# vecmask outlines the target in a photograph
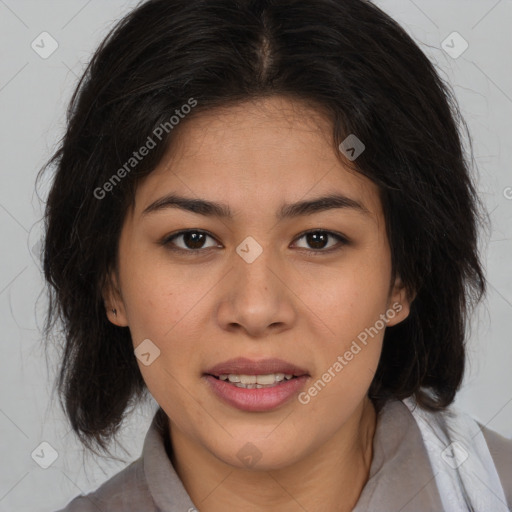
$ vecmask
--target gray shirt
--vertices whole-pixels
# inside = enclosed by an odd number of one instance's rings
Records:
[[[427,453],[416,421],[405,404],[397,400],[388,402],[379,412],[373,443],[373,456],[369,477],[353,512],[442,512],[441,500]],[[200,510],[200,504],[193,503],[174,469],[169,456],[171,450],[164,411],[160,408],[155,415],[146,436],[141,457],[110,479],[94,492],[74,499],[63,509],[57,512],[183,512]],[[504,489],[508,507],[512,510],[512,441],[482,426],[483,433],[494,461]]]

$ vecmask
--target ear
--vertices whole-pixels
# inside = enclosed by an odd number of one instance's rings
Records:
[[[389,294],[388,307],[388,313],[387,314],[388,318],[387,325],[390,326],[397,325],[408,317],[410,312],[410,306],[415,297],[415,294],[411,297],[407,291],[400,277],[397,277],[394,282]],[[392,311],[395,314],[391,314]]]
[[[113,269],[108,276],[102,290],[102,295],[105,305],[107,317],[111,323],[120,327],[124,327],[128,326],[126,311],[119,284],[119,279],[116,272]]]

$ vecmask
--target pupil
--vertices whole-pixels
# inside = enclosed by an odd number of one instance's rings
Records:
[[[308,244],[314,248],[316,248],[316,249],[325,247],[327,240],[327,234],[322,232],[316,232],[314,233],[310,233],[307,235],[308,239]]]
[[[184,233],[184,241],[186,246],[190,248],[195,249],[201,248],[204,242],[204,234],[195,232]]]

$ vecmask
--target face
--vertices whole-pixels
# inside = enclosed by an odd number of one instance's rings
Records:
[[[119,243],[118,271],[114,280],[119,292],[108,295],[109,304],[117,309],[116,325],[129,326],[140,369],[150,392],[170,418],[171,435],[230,465],[241,468],[247,465],[247,456],[259,458],[259,467],[266,469],[284,467],[307,457],[349,426],[365,399],[379,360],[385,327],[398,323],[408,315],[408,304],[399,280],[391,282],[391,256],[377,187],[368,179],[346,169],[332,148],[330,123],[313,110],[285,98],[273,97],[211,112],[182,123],[177,140],[157,168],[137,188],[135,206],[126,216]],[[336,199],[317,201],[326,195]]]

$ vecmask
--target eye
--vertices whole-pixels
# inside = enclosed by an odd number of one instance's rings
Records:
[[[314,249],[305,248],[308,253],[328,253],[338,249],[348,244],[348,240],[343,236],[339,234],[328,231],[320,230],[311,230],[301,235],[297,240],[305,239],[307,244]],[[333,247],[328,245],[329,238],[338,240],[338,248],[335,243]]]
[[[188,230],[179,232],[167,237],[162,241],[162,245],[166,246],[171,250],[191,252],[197,252],[217,246],[215,244],[208,247],[203,246],[207,238],[215,239],[205,231],[197,230]],[[181,244],[174,242],[181,240]]]
[[[199,253],[215,247],[219,247],[219,244],[213,244],[205,247],[205,243],[208,238],[215,240],[213,236],[204,231],[196,229],[190,230],[182,231],[166,237],[161,243],[170,250],[192,253]],[[349,243],[345,237],[340,234],[318,229],[305,232],[294,240],[305,239],[306,243],[313,249],[304,248],[308,253],[315,254],[329,253],[340,248]],[[337,240],[339,244],[331,244],[329,247],[329,238]]]

